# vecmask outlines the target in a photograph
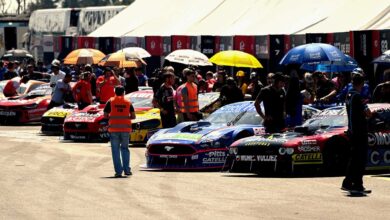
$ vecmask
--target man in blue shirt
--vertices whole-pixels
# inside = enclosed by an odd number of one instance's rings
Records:
[[[350,91],[354,88],[353,87],[352,83],[350,83],[344,87],[339,93],[336,97],[338,101],[343,102],[345,102],[345,100],[349,91]],[[361,98],[365,101],[363,102],[368,103],[371,98],[371,94],[369,86],[367,83],[364,83],[364,84],[360,92]],[[364,73],[362,69],[360,68],[356,68],[351,72],[352,76],[356,74],[362,74],[364,77]]]

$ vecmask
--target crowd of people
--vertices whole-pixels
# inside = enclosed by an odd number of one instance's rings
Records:
[[[101,103],[106,103],[110,98],[115,96],[114,88],[119,85],[123,86],[126,94],[138,90],[140,86],[151,86],[155,94],[153,104],[160,109],[164,127],[174,127],[177,122],[200,119],[198,99],[197,94],[201,93],[216,92],[220,93],[219,101],[221,106],[228,104],[245,100],[255,100],[255,105],[259,114],[264,120],[264,125],[272,125],[269,131],[279,131],[287,126],[293,127],[302,123],[302,104],[309,104],[326,107],[338,103],[344,103],[348,92],[352,89],[351,77],[356,74],[360,74],[365,78],[365,74],[361,68],[357,68],[350,72],[335,73],[313,72],[299,73],[293,69],[288,72],[267,73],[266,79],[256,72],[247,72],[240,70],[234,73],[221,69],[215,72],[209,71],[204,73],[200,70],[195,68],[185,68],[181,70],[176,70],[171,66],[166,66],[162,69],[157,69],[148,77],[142,72],[143,68],[131,68],[103,67],[95,65],[62,65],[59,60],[53,60],[47,69],[40,60],[36,64],[32,61],[24,64],[17,61],[8,63],[0,62],[0,80],[15,79],[3,90],[4,96],[12,96],[17,95],[17,88],[22,83],[26,83],[30,80],[40,80],[48,82],[53,89],[52,99],[49,108],[61,105],[68,101],[77,102],[79,110],[91,104],[94,100]],[[383,82],[371,89],[366,82],[364,85],[361,94],[366,103],[373,102],[390,102],[390,69],[383,73]],[[278,119],[286,119],[287,116],[287,125],[284,120],[274,121]],[[263,101],[264,111],[259,106]]]
[[[285,73],[280,72],[268,73],[265,80],[261,81],[258,72],[249,73],[239,69],[235,74],[223,70],[203,72],[194,68],[185,68],[181,71],[177,71],[171,66],[165,66],[162,70],[158,69],[152,73],[150,79],[142,72],[142,68],[112,68],[93,65],[82,65],[64,66],[57,60],[53,60],[48,70],[42,63],[29,62],[25,66],[17,62],[0,63],[0,80],[9,80],[4,87],[3,92],[6,97],[18,95],[17,88],[23,83],[27,83],[30,79],[46,81],[53,89],[51,100],[48,109],[61,105],[65,102],[76,102],[79,109],[83,109],[94,101],[107,104],[104,110],[106,116],[109,120],[109,131],[111,136],[112,154],[115,171],[115,177],[121,177],[123,172],[127,175],[132,175],[129,163],[130,156],[128,148],[129,134],[131,130],[131,119],[135,118],[134,109],[129,101],[124,99],[124,94],[138,91],[140,86],[147,86],[152,87],[154,94],[153,103],[155,107],[159,108],[163,128],[173,127],[180,121],[197,121],[203,117],[199,112],[198,93],[220,92],[218,101],[221,106],[245,100],[254,100],[254,105],[259,115],[263,120],[263,124],[267,133],[281,132],[289,126],[294,127],[302,123],[302,105],[307,104],[320,105],[326,107],[339,103],[346,103],[349,123],[348,133],[352,144],[350,162],[348,168],[347,175],[342,184],[342,189],[350,191],[369,192],[364,188],[362,179],[363,175],[368,144],[367,140],[366,117],[370,117],[371,113],[366,104],[371,102],[378,103],[390,103],[390,69],[383,72],[383,81],[372,89],[364,80],[366,76],[361,68],[356,68],[352,72],[328,73],[318,71],[301,74],[296,70],[292,69]]]

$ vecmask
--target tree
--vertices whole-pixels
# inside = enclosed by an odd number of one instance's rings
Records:
[[[9,4],[8,0],[0,0],[0,10],[1,16],[2,16],[6,15],[9,9],[11,4]]]

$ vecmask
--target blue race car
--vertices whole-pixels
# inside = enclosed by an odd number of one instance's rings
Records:
[[[228,147],[235,141],[245,137],[264,134],[263,122],[262,118],[258,115],[254,106],[253,101],[245,101],[231,104],[222,107],[208,116],[206,119],[196,122],[183,122],[172,128],[168,129],[161,129],[151,137],[147,143],[146,158],[146,168],[159,169],[176,170],[185,169],[189,170],[194,169],[222,169],[228,152]],[[305,115],[309,110],[314,112],[318,110],[307,107],[304,107]]]

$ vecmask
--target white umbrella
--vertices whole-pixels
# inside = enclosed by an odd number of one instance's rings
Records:
[[[172,52],[165,57],[165,59],[171,62],[174,62],[188,65],[201,66],[211,66],[212,64],[209,60],[207,56],[198,51],[193,50],[189,49],[179,49],[181,50],[176,50]]]
[[[129,57],[133,57],[144,58],[151,57],[151,54],[149,52],[142,48],[138,47],[128,47],[117,51],[118,52],[125,52]]]

